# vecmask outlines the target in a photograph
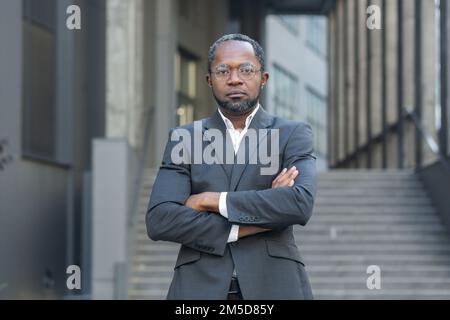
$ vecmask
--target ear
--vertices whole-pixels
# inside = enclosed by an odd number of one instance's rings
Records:
[[[209,87],[212,87],[212,82],[210,74],[206,74],[205,78],[206,78],[207,83]]]
[[[261,86],[262,88],[266,86],[269,78],[269,74],[268,72],[264,72],[261,77]]]

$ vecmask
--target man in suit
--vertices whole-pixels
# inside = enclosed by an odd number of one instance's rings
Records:
[[[312,299],[312,292],[303,260],[295,243],[293,233],[293,224],[305,225],[311,217],[316,189],[315,160],[311,127],[306,123],[287,120],[268,114],[259,103],[259,97],[269,78],[264,66],[264,52],[258,43],[249,37],[239,34],[225,35],[216,41],[209,49],[207,82],[218,104],[218,109],[211,117],[183,127],[172,129],[150,199],[146,217],[147,232],[151,239],[175,242],[181,245],[167,299]],[[193,154],[199,149],[192,140],[185,137],[185,132],[195,137],[200,127],[201,151],[211,145],[214,139],[208,139],[207,133],[212,130],[221,133],[226,141],[214,150],[216,163],[192,161]],[[262,174],[261,168],[267,163],[259,159],[253,162],[251,158],[266,142],[272,142],[271,150],[276,169],[272,174]],[[246,138],[251,130],[259,133],[256,145]],[[176,154],[183,154],[185,161],[173,160]],[[242,150],[245,160],[240,163],[237,156]],[[225,157],[235,161],[231,163],[224,161]],[[179,152],[179,144],[183,145],[183,152]]]

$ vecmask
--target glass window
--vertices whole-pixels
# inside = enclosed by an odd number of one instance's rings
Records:
[[[326,98],[317,93],[316,91],[307,86],[306,91],[307,114],[306,118],[307,122],[311,125],[314,135],[314,145],[315,153],[322,157],[326,157],[327,151],[327,144],[326,137],[327,139],[326,122],[327,117],[326,110],[327,105],[326,102]]]
[[[299,20],[298,16],[294,15],[280,15],[278,16],[281,22],[289,31],[295,35],[298,35],[299,31]]]
[[[196,101],[197,94],[196,89],[196,81],[197,59],[188,54],[183,51],[179,51],[176,55],[175,60],[175,77],[178,100],[177,108],[176,112],[177,116],[177,125],[180,126],[194,121],[194,108]]]
[[[306,42],[308,46],[322,56],[326,57],[326,41],[327,43],[326,19],[322,17],[315,16],[307,17],[307,25]]]
[[[274,95],[274,113],[278,116],[288,119],[294,119],[296,114],[298,84],[297,78],[286,70],[279,66],[274,63],[274,84],[275,88]]]
[[[23,151],[24,155],[50,160],[56,160],[56,137],[55,80],[56,71],[55,46],[55,22],[56,0],[44,0],[40,1],[24,0],[23,5],[24,10],[23,15],[23,115]]]

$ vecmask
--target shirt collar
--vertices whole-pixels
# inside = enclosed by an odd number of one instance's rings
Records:
[[[253,119],[258,110],[259,110],[260,105],[259,102],[257,106],[249,116],[248,115],[245,122],[245,126],[244,130],[248,128],[250,126],[251,122]],[[226,117],[223,114],[220,110],[220,108],[218,108],[219,113],[223,120],[228,130],[229,129],[235,129],[231,121]]]

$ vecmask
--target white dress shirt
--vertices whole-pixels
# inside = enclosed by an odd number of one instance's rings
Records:
[[[231,121],[223,115],[219,108],[218,110],[226,126],[227,131],[230,135],[232,142],[235,154],[236,155],[238,151],[240,144],[248,129],[256,113],[259,109],[260,106],[259,103],[252,113],[246,118],[245,125],[244,129],[235,129]],[[228,215],[226,203],[227,192],[221,192],[219,199],[219,211],[221,215],[228,219]],[[230,232],[228,239],[228,243],[237,241],[239,232],[239,225],[233,225]]]

